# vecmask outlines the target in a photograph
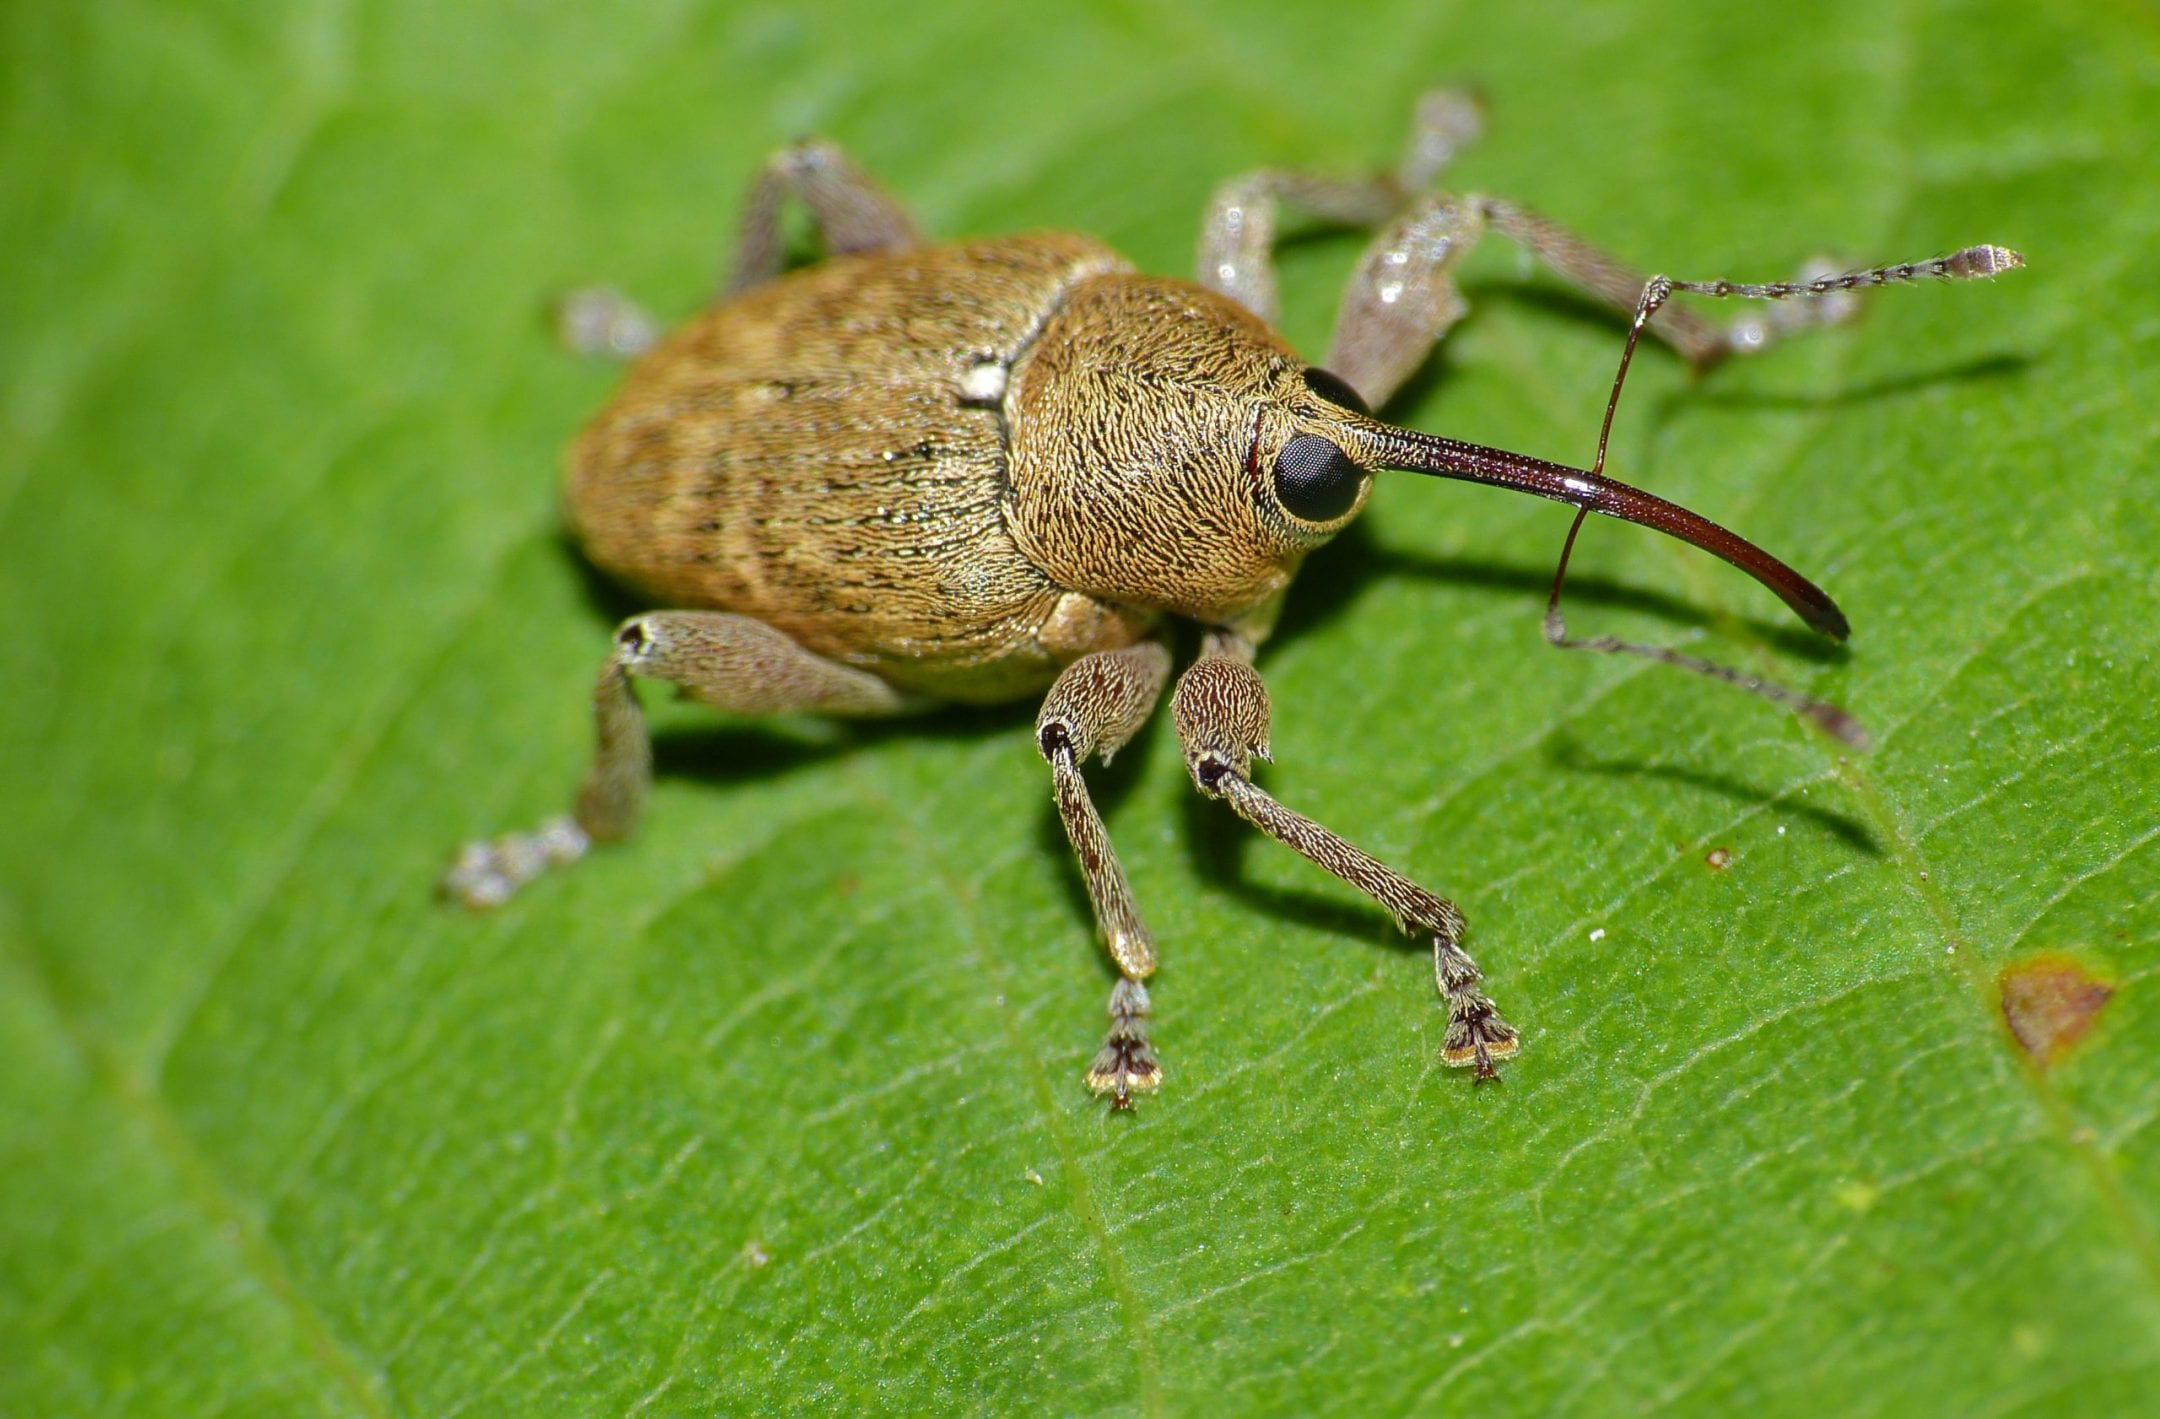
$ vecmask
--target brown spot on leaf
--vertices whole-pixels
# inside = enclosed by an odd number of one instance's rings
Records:
[[[2005,967],[1998,980],[2003,1012],[2010,1033],[2031,1060],[2043,1069],[2053,1066],[2083,1039],[2116,990],[2076,959],[2058,953],[2045,953]]]
[[[1714,871],[1722,871],[1731,863],[1733,855],[1729,849],[1724,847],[1715,847],[1707,853],[1704,860],[1707,866]]]

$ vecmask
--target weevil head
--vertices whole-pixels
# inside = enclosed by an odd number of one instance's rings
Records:
[[[1344,382],[1307,366],[1269,326],[1229,299],[1187,283],[1117,274],[1083,281],[1014,370],[1005,405],[1011,428],[1007,522],[1024,553],[1058,583],[1109,600],[1235,627],[1268,615],[1304,556],[1355,520],[1369,493],[1372,464],[1355,458],[1363,407]]]

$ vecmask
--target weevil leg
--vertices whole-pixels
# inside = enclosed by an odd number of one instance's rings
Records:
[[[1440,87],[1422,94],[1414,108],[1410,141],[1396,171],[1398,185],[1407,195],[1426,192],[1458,154],[1482,137],[1484,118],[1482,102],[1471,92]]]
[[[1364,228],[1384,221],[1401,207],[1403,197],[1393,178],[1385,177],[1340,177],[1283,169],[1265,169],[1225,181],[1214,191],[1201,231],[1197,254],[1197,280],[1201,285],[1235,300],[1272,325],[1279,319],[1279,302],[1273,256],[1282,209],[1288,207],[1306,216]]]
[[[1156,952],[1110,839],[1089,794],[1081,767],[1091,755],[1106,763],[1140,729],[1158,701],[1169,674],[1170,656],[1161,642],[1147,641],[1117,650],[1086,655],[1069,666],[1053,684],[1037,717],[1037,746],[1052,770],[1056,806],[1077,860],[1106,946],[1121,975],[1110,999],[1111,1031],[1085,1076],[1091,1090],[1111,1096],[1115,1108],[1129,1107],[1132,1093],[1158,1088],[1161,1068],[1147,1034],[1148,997],[1143,982],[1156,968]]]
[[[1502,197],[1482,196],[1473,199],[1490,229],[1519,245],[1569,284],[1622,313],[1632,314],[1650,277],[1533,210]],[[1701,369],[1730,355],[1752,353],[1785,336],[1842,322],[1857,310],[1857,298],[1848,290],[1825,292],[1816,300],[1778,304],[1750,311],[1723,323],[1683,309],[1669,309],[1649,330]],[[1820,258],[1808,261],[1792,284],[1807,285],[1842,269]]]
[[[631,360],[651,348],[661,333],[657,322],[628,296],[613,287],[601,286],[574,290],[559,300],[555,309],[557,333],[563,345],[578,354]]]
[[[1324,367],[1355,388],[1370,408],[1380,408],[1427,358],[1433,345],[1467,308],[1450,272],[1484,232],[1484,219],[1475,204],[1437,195],[1418,198],[1376,235],[1348,280],[1338,311]]]
[[[1251,781],[1251,759],[1267,759],[1270,706],[1266,688],[1251,664],[1251,645],[1232,635],[1210,635],[1198,660],[1179,679],[1173,697],[1173,717],[1189,771],[1202,794],[1222,800],[1249,823],[1384,906],[1408,932],[1430,937],[1433,945],[1436,983],[1450,1014],[1441,1056],[1447,1064],[1473,1067],[1479,1079],[1496,1077],[1495,1061],[1517,1053],[1519,1037],[1480,988],[1481,972],[1460,945],[1464,922],[1454,905],[1402,876],[1326,828],[1281,804]]]
[[[685,695],[718,709],[745,714],[804,712],[856,717],[892,715],[917,707],[917,702],[869,673],[814,655],[782,632],[747,616],[701,611],[658,611],[632,617],[619,627],[594,689],[596,752],[571,814],[548,820],[538,830],[469,843],[440,884],[444,893],[478,910],[499,905],[544,870],[578,860],[593,841],[624,838],[636,829],[648,794],[652,769],[650,739],[631,681],[642,678],[674,683]]]
[[[1454,155],[1478,137],[1483,122],[1477,101],[1456,90],[1434,90],[1422,96],[1414,111],[1411,139],[1395,172],[1381,175],[1344,176],[1283,169],[1265,169],[1224,181],[1213,193],[1198,242],[1197,277],[1199,283],[1239,302],[1272,325],[1280,312],[1272,255],[1283,210],[1352,227],[1375,227],[1399,213],[1414,194],[1424,191]]]
[[[810,138],[775,153],[762,167],[744,204],[733,276],[724,284],[724,294],[733,295],[781,274],[785,255],[785,239],[780,217],[782,202],[791,194],[805,203],[827,251],[834,254],[911,245],[920,241],[919,231],[901,204],[829,141]],[[658,341],[662,328],[639,306],[616,288],[602,286],[575,290],[557,303],[555,317],[559,339],[576,353],[628,359],[642,354]]]
[[[733,273],[723,290],[731,296],[780,275],[785,261],[785,239],[780,217],[783,200],[792,194],[806,205],[828,255],[917,245],[921,239],[918,228],[901,203],[828,140],[810,138],[774,153],[764,164],[744,203]]]
[[[1484,196],[1435,196],[1416,199],[1373,240],[1350,279],[1340,306],[1325,367],[1352,385],[1375,409],[1385,402],[1422,362],[1430,348],[1462,314],[1465,307],[1450,271],[1486,231],[1502,234],[1538,258],[1566,282],[1622,313],[1633,314],[1650,278],[1529,209],[1508,200]],[[1723,323],[1671,306],[1647,329],[1701,368],[1730,355],[1755,351],[1784,336],[1848,319],[1857,302],[1850,290],[1814,291],[1837,267],[1811,261],[1794,282],[1777,284],[1818,296],[1814,300],[1777,302]]]

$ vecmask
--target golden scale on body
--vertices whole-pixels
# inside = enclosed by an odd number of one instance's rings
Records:
[[[946,702],[1004,702],[1044,692],[1036,740],[1118,978],[1109,1001],[1111,1029],[1085,1080],[1121,1108],[1163,1077],[1146,1025],[1156,952],[1081,772],[1091,755],[1107,760],[1143,726],[1171,675],[1166,618],[1198,622],[1202,647],[1171,695],[1175,729],[1196,787],[1432,939],[1437,984],[1449,1013],[1442,1057],[1488,1078],[1519,1041],[1483,990],[1455,907],[1273,798],[1252,779],[1252,759],[1268,759],[1269,696],[1252,663],[1303,557],[1355,519],[1380,468],[1503,485],[1615,516],[1670,532],[1750,572],[1820,632],[1842,639],[1846,621],[1824,592],[1732,532],[1602,475],[1604,449],[1586,471],[1394,427],[1372,418],[1464,309],[1450,270],[1486,230],[1510,238],[1571,284],[1635,317],[1607,410],[1607,431],[1636,338],[1647,327],[1699,367],[1844,316],[1857,289],[1923,278],[1982,278],[2022,264],[2016,252],[1985,244],[1923,262],[1760,285],[1647,278],[1518,204],[1432,190],[1438,172],[1479,127],[1473,103],[1442,91],[1419,103],[1410,151],[1395,173],[1355,180],[1268,169],[1219,187],[1200,236],[1197,282],[1142,275],[1097,239],[1056,231],[930,246],[898,203],[827,143],[808,141],[774,156],[749,193],[734,276],[722,299],[664,340],[619,296],[587,292],[564,307],[573,343],[639,357],[621,391],[569,450],[568,515],[593,562],[661,607],[621,625],[595,687],[598,749],[571,816],[464,849],[443,887],[473,907],[496,905],[537,874],[635,829],[648,792],[652,752],[631,680],[657,678],[725,712],[887,716]],[[1378,231],[1348,283],[1324,366],[1307,365],[1276,332],[1272,247],[1283,210]],[[1848,717],[1772,684],[1660,648],[1566,637],[1556,578],[1545,629],[1556,645],[1644,654],[1742,684],[1855,739]],[[784,275],[780,204],[792,196],[809,210],[829,258]],[[1662,306],[1675,291],[1779,301],[1726,325]]]

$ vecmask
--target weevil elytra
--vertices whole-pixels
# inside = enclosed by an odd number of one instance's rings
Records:
[[[1579,289],[1635,317],[1607,408],[1607,429],[1637,337],[1648,328],[1699,367],[1842,315],[1847,292],[1904,280],[1987,277],[2023,262],[2006,248],[1979,245],[1933,261],[1761,285],[1647,278],[1515,202],[1435,191],[1438,172],[1478,127],[1473,104],[1439,92],[1420,102],[1410,153],[1392,174],[1348,179],[1269,169],[1223,184],[1212,197],[1193,282],[1142,275],[1097,239],[1056,232],[927,245],[902,207],[828,143],[802,142],[769,160],[749,193],[733,278],[719,301],[667,339],[621,303],[587,298],[571,306],[573,338],[642,357],[568,453],[568,514],[591,560],[660,607],[620,625],[594,691],[598,749],[570,817],[465,849],[444,887],[472,906],[494,905],[544,869],[634,830],[647,795],[652,756],[632,680],[657,679],[725,712],[887,716],[946,702],[1003,702],[1044,692],[1035,739],[1116,973],[1109,1033],[1085,1080],[1121,1108],[1162,1078],[1146,1025],[1157,954],[1081,772],[1091,755],[1107,761],[1146,721],[1170,678],[1169,621],[1198,622],[1201,648],[1172,691],[1174,727],[1196,788],[1386,908],[1406,931],[1429,938],[1448,1018],[1442,1058],[1488,1078],[1519,1041],[1483,990],[1456,908],[1275,799],[1253,780],[1252,760],[1269,758],[1270,698],[1252,664],[1302,558],[1357,517],[1381,468],[1502,485],[1616,517],[1673,534],[1751,573],[1821,633],[1842,639],[1846,620],[1826,594],[1776,559],[1707,519],[1603,476],[1604,451],[1584,470],[1399,428],[1373,417],[1464,310],[1451,270],[1484,231],[1501,233]],[[1324,364],[1308,365],[1274,330],[1273,238],[1282,210],[1378,231],[1351,277]],[[1850,732],[1830,708],[1664,649],[1566,637],[1556,579],[1545,628],[1555,644],[1646,654],[1739,681]],[[828,259],[783,274],[782,201],[806,206]],[[1786,302],[1726,325],[1663,306],[1678,291]]]

